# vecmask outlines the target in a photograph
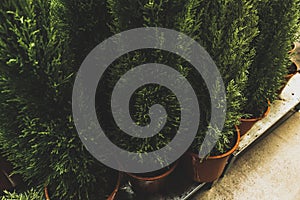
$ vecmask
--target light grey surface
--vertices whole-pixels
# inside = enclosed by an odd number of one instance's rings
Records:
[[[193,197],[196,200],[248,200],[275,200],[279,199],[288,200],[300,200],[300,114],[299,112],[294,115],[268,136],[254,146],[237,160],[224,178],[214,185],[212,189],[208,191],[203,191]]]

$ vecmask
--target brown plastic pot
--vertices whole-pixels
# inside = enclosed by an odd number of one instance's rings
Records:
[[[258,118],[253,118],[247,119],[241,118],[240,121],[241,122],[239,126],[238,127],[240,131],[240,135],[242,136],[246,134],[253,126],[256,122],[262,119],[268,115],[270,111],[270,103],[268,100],[268,107],[266,111],[265,112],[262,117]]]
[[[9,180],[6,175],[3,171],[0,171],[0,194],[5,190],[11,190],[13,188],[12,184]]]
[[[285,80],[288,82],[296,73],[292,73],[294,74],[289,74],[285,76]]]
[[[49,193],[48,192],[48,188],[46,187],[45,186],[44,191],[46,200],[50,200]]]
[[[115,188],[112,193],[111,193],[107,199],[108,200],[114,200],[117,194],[117,193],[119,190],[121,182],[122,176],[121,172],[119,172],[118,177],[118,178]]]
[[[138,193],[157,193],[163,191],[165,191],[164,190],[168,184],[169,179],[170,175],[178,165],[178,161],[177,161],[173,164],[172,164],[170,168],[166,171],[160,175],[153,177],[147,177],[147,173],[143,174],[146,176],[142,176],[130,173],[127,173],[129,177],[129,180],[132,186],[134,191]]]
[[[0,191],[7,190],[11,190],[13,189],[22,181],[20,176],[18,175],[11,175],[12,171],[13,171],[13,167],[10,162],[7,161],[7,160],[0,156]]]
[[[293,49],[288,52],[290,54],[299,52],[300,54],[300,43],[298,42],[293,42],[292,48]]]
[[[291,73],[284,76],[285,81],[285,85],[284,83],[280,89],[279,88],[278,94],[280,95],[286,86],[286,85],[288,82],[297,72],[293,73]]]
[[[112,193],[108,196],[107,200],[114,200],[118,191],[120,187],[122,176],[121,172],[118,173],[118,178],[116,184],[116,185]],[[44,189],[44,192],[46,200],[50,200],[49,193],[48,194],[48,189],[46,186]]]
[[[184,160],[187,172],[187,173],[191,179],[197,182],[212,182],[218,179],[222,174],[229,158],[232,153],[237,149],[240,139],[240,133],[238,128],[237,126],[235,127],[237,131],[236,133],[237,137],[236,136],[236,141],[232,149],[225,153],[217,156],[209,156],[207,159],[201,160],[197,154],[191,152],[187,152],[185,155]]]
[[[288,52],[292,55],[291,56],[290,60],[294,63],[296,67],[296,71],[300,70],[300,43],[298,42],[294,42],[293,45],[293,49]]]

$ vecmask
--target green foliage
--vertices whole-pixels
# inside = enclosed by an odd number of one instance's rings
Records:
[[[4,192],[5,194],[1,197],[0,198],[2,200],[41,200],[45,199],[42,192],[39,192],[33,189],[31,189],[26,192],[19,194],[15,192],[11,193],[6,191]]]
[[[114,184],[114,171],[106,168],[92,157],[85,149],[79,139],[72,120],[71,103],[71,96],[74,74],[76,70],[75,61],[76,56],[72,52],[73,48],[70,48],[70,32],[59,29],[66,26],[57,14],[57,9],[67,10],[62,3],[38,0],[5,0],[1,2],[0,13],[1,22],[0,27],[0,86],[1,90],[0,97],[0,144],[1,151],[15,166],[15,173],[21,174],[29,186],[41,189],[44,185],[48,186],[51,199],[100,199],[111,192]]]
[[[181,12],[183,7],[185,3],[179,0],[122,0],[107,0],[108,11],[111,17],[110,26],[110,30],[114,33],[118,33],[122,31],[134,28],[143,27],[158,27],[173,28],[178,12]]]
[[[110,104],[104,104],[98,105],[97,110],[107,110],[107,113],[103,115],[105,119],[99,120],[105,122],[110,129],[107,131],[108,135],[113,142],[124,149],[133,152],[141,153],[158,150],[168,144],[177,132],[180,120],[180,108],[176,96],[169,90],[165,87],[153,84],[149,84],[136,90],[132,98],[130,106],[133,120],[139,125],[144,126],[150,123],[149,111],[150,107],[155,104],[163,105],[167,112],[167,122],[163,129],[155,136],[150,138],[142,139],[130,137],[117,128],[117,125],[113,123],[113,119],[110,112]],[[177,11],[181,9],[183,3],[179,1],[169,1],[157,0],[159,1],[146,0],[134,2],[107,0],[108,10],[112,17],[110,28],[111,32],[115,34],[128,29],[140,27],[174,27],[178,13]],[[179,58],[173,54],[159,50],[139,50],[123,55],[107,69],[107,75],[103,77],[103,82],[99,82],[98,99],[105,99],[96,102],[103,102],[110,103],[110,97],[116,82],[120,79],[121,76],[134,67],[146,63],[160,63],[172,66],[183,75],[187,76],[187,67],[183,66],[182,63],[178,62]],[[164,162],[162,158],[157,158],[156,162]]]
[[[83,146],[77,135],[72,118],[71,97],[75,74],[84,58],[92,48],[111,35],[133,28],[142,27],[163,27],[177,30],[186,34],[200,43],[212,57],[220,71],[223,78],[227,93],[226,97],[227,107],[224,130],[218,130],[213,126],[207,127],[210,120],[210,102],[206,87],[201,78],[193,73],[193,68],[181,58],[171,53],[159,50],[139,50],[122,56],[109,67],[99,85],[96,109],[107,112],[102,117],[109,137],[115,144],[130,151],[142,153],[159,149],[166,145],[174,136],[180,124],[180,109],[176,96],[167,88],[153,84],[138,88],[132,98],[131,110],[133,118],[138,125],[146,125],[150,123],[149,108],[158,103],[164,106],[168,114],[167,123],[163,130],[155,137],[143,140],[127,136],[119,130],[111,116],[109,102],[114,85],[122,75],[134,67],[145,63],[154,62],[171,66],[187,78],[196,90],[200,103],[203,120],[192,149],[199,152],[207,128],[218,134],[219,139],[211,155],[221,154],[227,151],[234,136],[234,126],[243,115],[242,110],[249,112],[258,109],[258,114],[263,111],[267,99],[274,101],[283,76],[286,72],[287,52],[297,30],[299,15],[299,0],[240,0],[190,0],[186,1],[172,0],[80,0],[2,0],[0,7],[0,144],[1,152],[15,165],[15,173],[21,174],[29,186],[42,190],[44,186],[48,186],[51,199],[67,200],[94,199],[103,199],[112,189],[115,182],[115,172],[105,167],[93,158]],[[31,190],[19,198],[42,199],[38,192]],[[18,199],[17,194],[7,194],[5,198]],[[219,91],[219,83],[215,82],[215,93]]]
[[[277,97],[277,93],[281,86],[284,79],[283,77],[287,74],[287,69],[289,57],[287,53],[290,49],[292,42],[296,41],[296,34],[299,30],[299,0],[289,0],[285,1],[275,0],[261,0],[259,1],[255,1],[255,7],[258,11],[259,19],[258,25],[260,33],[255,39],[252,45],[256,50],[257,52],[255,56],[253,64],[249,67],[249,80],[247,84],[247,87],[244,91],[245,95],[248,100],[246,106],[244,107],[244,111],[258,117],[264,112],[267,106],[267,99],[272,103]]]
[[[74,63],[73,67],[74,71],[78,69],[83,60],[92,49],[110,35],[107,25],[107,22],[111,19],[107,12],[106,5],[106,1],[102,0],[52,0],[53,7],[52,11],[55,19],[58,23],[60,28],[58,29],[63,33],[67,33],[62,36],[65,37],[69,37],[70,41],[68,48],[73,57],[67,59],[73,59]]]
[[[228,149],[228,145],[234,136],[234,125],[239,124],[239,118],[243,116],[241,112],[241,108],[245,103],[245,99],[242,93],[246,85],[248,69],[252,61],[255,52],[254,48],[250,46],[251,42],[258,33],[257,26],[257,14],[252,1],[244,1],[225,0],[227,1],[190,0],[187,5],[179,22],[179,30],[189,35],[199,42],[209,53],[215,62],[222,76],[226,89],[226,94],[227,109],[224,130],[216,130],[214,126],[208,127],[218,134],[219,139],[211,155],[225,153]],[[192,147],[194,151],[198,151],[205,135],[205,130],[200,130],[194,143]],[[216,82],[216,90],[218,87]]]
[[[174,7],[167,7],[169,1],[140,1],[137,4],[112,0],[108,2],[109,13],[112,15],[111,31],[116,33],[133,28],[144,26],[145,27],[149,26],[170,27],[186,34],[200,43],[210,54],[216,63],[224,80],[227,93],[226,99],[227,103],[227,107],[225,127],[224,131],[220,130],[215,130],[219,135],[219,139],[213,154],[219,154],[227,151],[228,145],[234,136],[234,125],[238,124],[240,119],[243,115],[241,109],[244,105],[246,100],[242,93],[245,87],[247,80],[248,67],[250,66],[255,53],[255,49],[249,45],[258,33],[257,26],[258,17],[252,1],[242,1],[238,2],[231,0],[221,1],[191,0],[181,4],[182,9],[174,13],[170,12],[173,8],[177,8],[177,2],[174,2]],[[174,58],[173,55],[166,55],[156,58],[155,54],[151,54],[152,61],[163,63],[165,59],[174,61],[168,66],[173,66],[188,78],[189,82],[197,88],[197,92],[198,98],[203,100],[201,108],[205,108],[204,117],[206,121],[202,122],[199,131],[197,140],[194,142],[193,149],[197,151],[204,138],[210,118],[210,101],[207,97],[206,87],[200,77],[195,77],[193,73],[190,73],[191,67],[185,62],[178,58]],[[117,78],[111,82],[106,84],[113,86],[117,79],[132,67],[147,61],[147,56],[141,52],[137,52],[133,55],[129,55],[117,64],[109,71],[111,77]],[[144,125],[149,116],[144,114],[152,103],[145,101],[148,93],[154,93],[159,90],[154,87],[139,91],[136,103],[137,118]],[[177,130],[179,118],[177,118],[177,122],[172,120],[174,127],[167,130]],[[129,139],[121,140],[123,144],[136,144]],[[151,149],[147,143],[142,143],[142,149]],[[163,145],[167,144],[172,137],[168,136]],[[157,144],[163,140],[162,137],[152,144]],[[175,99],[174,100],[174,105],[178,105]],[[161,50],[155,52],[161,54]],[[218,88],[217,82],[214,88]],[[206,97],[202,94],[206,92]],[[127,13],[135,13],[130,15]]]
[[[173,13],[172,9],[178,9],[177,1],[172,3],[173,7],[169,5],[169,1],[139,1],[139,3],[131,3],[113,0],[108,2],[109,13],[112,15],[112,22],[110,26],[112,32],[117,33],[131,28],[153,26],[166,27],[170,27],[184,33],[193,38],[202,44],[214,59],[223,77],[227,93],[227,113],[225,127],[225,131],[216,130],[221,136],[216,147],[214,154],[222,153],[226,151],[229,143],[234,135],[234,125],[239,124],[239,118],[243,116],[241,112],[241,108],[245,103],[245,99],[242,93],[245,87],[247,80],[247,71],[252,62],[255,53],[255,49],[249,45],[258,33],[257,26],[258,17],[252,1],[245,1],[237,2],[232,0],[220,1],[191,0],[181,4],[182,8]],[[175,55],[166,55],[156,58],[155,54],[151,54],[152,61],[159,62],[164,62],[164,60],[173,60],[172,65],[168,64],[185,75],[192,84],[198,89],[198,98],[205,99],[201,106],[205,108],[210,108],[210,101],[207,97],[203,97],[203,93],[206,91],[204,83],[197,77],[190,73],[191,68],[187,63],[177,58],[171,57]],[[142,63],[146,63],[147,57],[145,53],[137,52],[133,55],[129,55],[117,64],[110,71],[110,77],[116,77],[106,84],[112,86],[123,74],[134,66]],[[154,88],[143,89],[138,92],[136,111],[138,121],[143,124],[148,120],[147,110],[152,103],[145,100],[148,93],[154,93],[160,89]],[[203,139],[208,122],[202,122],[200,129],[194,148],[198,148]],[[204,118],[209,122],[210,110],[206,110],[206,114]],[[177,127],[179,118],[171,123],[174,125],[172,130]],[[148,144],[142,143],[142,149],[146,148],[151,149]],[[171,138],[170,136],[162,145],[166,144]],[[161,142],[162,138],[159,138],[154,144]],[[163,54],[160,50],[155,52],[159,54]],[[175,98],[174,105],[178,105]],[[122,144],[127,144],[123,139]],[[133,13],[131,16],[127,13]],[[218,88],[217,82],[215,88]]]

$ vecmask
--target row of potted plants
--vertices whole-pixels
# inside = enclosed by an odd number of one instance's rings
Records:
[[[35,187],[42,192],[46,186],[49,199],[114,199],[122,176],[115,170],[106,167],[93,158],[80,142],[73,123],[71,105],[72,87],[76,73],[86,55],[98,44],[109,36],[129,29],[141,27],[163,27],[173,29],[184,33],[202,45],[214,60],[222,76],[226,90],[227,109],[224,129],[220,130],[208,126],[210,118],[210,102],[206,87],[200,75],[195,74],[192,67],[178,56],[158,50],[140,50],[126,54],[113,63],[102,78],[96,97],[98,103],[95,108],[103,114],[97,117],[103,121],[107,136],[118,146],[129,151],[139,152],[154,151],[168,144],[173,138],[180,123],[179,103],[174,94],[165,88],[157,85],[149,85],[138,89],[134,95],[131,107],[133,112],[132,117],[140,126],[149,124],[149,108],[158,102],[166,108],[168,116],[166,125],[157,136],[143,140],[126,136],[114,123],[110,109],[109,101],[114,85],[122,75],[132,68],[143,63],[156,62],[172,66],[187,78],[195,89],[202,108],[200,125],[195,140],[180,162],[185,163],[190,179],[199,182],[211,182],[219,178],[231,153],[237,148],[240,138],[239,130],[244,126],[244,122],[238,127],[240,121],[247,121],[251,117],[260,117],[269,110],[268,105],[274,101],[287,73],[288,59],[288,51],[297,31],[299,15],[299,0],[263,0],[241,1],[229,0],[221,1],[199,0],[179,1],[149,0],[145,1],[91,0],[84,1],[66,0],[51,0],[46,3],[39,0],[4,0],[0,7],[1,18],[5,19],[0,25],[0,84],[3,89],[0,95],[0,152],[15,166],[15,172],[22,176],[28,187]],[[127,174],[133,186],[149,192],[158,191],[175,169],[179,162],[174,162],[168,167],[158,171],[144,174]],[[199,160],[198,156],[207,129],[213,130],[219,138],[216,145],[206,159]],[[162,158],[158,158],[156,162],[160,162]]]
[[[228,0],[226,4],[218,2],[194,1],[186,5],[186,10],[181,18],[177,18],[181,26],[177,28],[182,32],[186,33],[194,38],[205,47],[213,58],[223,75],[224,81],[227,88],[228,108],[227,115],[228,115],[224,130],[220,134],[224,140],[220,139],[211,156],[208,156],[207,160],[200,160],[197,155],[198,150],[202,143],[203,137],[200,130],[189,154],[187,153],[190,174],[193,174],[193,179],[200,182],[210,182],[215,180],[222,174],[228,158],[238,145],[239,137],[238,131],[235,132],[233,127],[238,124],[238,120],[242,122],[238,129],[242,129],[242,134],[246,133],[256,121],[267,115],[270,110],[270,105],[277,97],[278,91],[284,82],[284,75],[287,74],[287,69],[289,58],[287,54],[289,46],[295,38],[296,33],[298,29],[298,20],[297,1],[290,1],[283,5],[282,2],[276,1],[233,2]],[[122,14],[118,13],[114,16],[115,22],[119,29],[115,30],[126,30],[129,26],[125,23],[121,24],[117,22],[122,21]],[[163,22],[155,21],[149,21],[159,26]],[[279,18],[274,25],[269,19]],[[237,9],[230,11],[235,3],[238,4]],[[153,181],[153,176],[146,181]],[[153,25],[144,23],[145,27]],[[233,44],[228,44],[228,41],[234,41]],[[188,29],[191,27],[197,27],[197,29]],[[160,12],[154,13],[158,15],[162,15]],[[280,32],[278,30],[279,27],[283,27]],[[119,10],[111,11],[113,14]],[[152,19],[158,19],[155,15]],[[219,21],[216,19],[222,19],[225,21]],[[232,46],[235,42],[238,46]],[[142,179],[134,175],[134,178]],[[198,9],[202,8],[203,13]],[[235,25],[242,24],[241,27]],[[227,58],[232,56],[232,60]],[[221,160],[219,165],[217,160]],[[239,53],[232,50],[236,49]],[[174,164],[170,169],[173,170]],[[272,43],[269,42],[272,37]],[[241,43],[237,42],[239,38]]]
[[[295,41],[299,30],[298,15],[299,15],[297,9],[298,5],[298,1],[290,1],[282,4],[278,1],[255,1],[254,5],[258,11],[259,21],[258,25],[260,33],[254,40],[253,43],[258,53],[254,56],[253,63],[249,69],[249,80],[247,86],[247,88],[244,93],[247,100],[246,106],[243,108],[243,112],[251,114],[250,119],[241,119],[241,135],[245,134],[255,122],[267,115],[270,109],[270,105],[274,100],[278,98],[278,90],[281,88],[285,81],[284,77],[289,73],[287,69],[290,64],[290,59],[287,53],[290,49],[290,45]],[[272,21],[275,17],[281,20]]]

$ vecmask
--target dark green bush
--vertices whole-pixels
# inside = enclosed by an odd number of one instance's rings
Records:
[[[275,0],[262,0],[258,1],[255,1],[255,7],[258,11],[259,20],[258,25],[260,32],[251,45],[256,49],[256,53],[253,64],[249,67],[249,78],[246,89],[244,91],[245,95],[248,100],[245,107],[243,108],[246,113],[249,113],[256,117],[260,117],[266,109],[268,99],[271,103],[276,99],[278,95],[277,93],[281,86],[284,80],[284,77],[287,73],[287,69],[289,60],[288,51],[290,50],[292,42],[296,41],[296,34],[299,29],[299,0],[289,0],[285,1]]]
[[[227,112],[225,130],[216,130],[220,137],[213,154],[216,154],[225,152],[231,139],[234,135],[234,125],[239,124],[239,118],[243,116],[241,109],[245,103],[245,99],[242,93],[245,87],[247,80],[247,71],[252,61],[255,51],[255,49],[249,45],[258,32],[257,27],[257,14],[252,1],[246,1],[238,2],[230,0],[226,1],[219,1],[191,0],[181,4],[181,9],[178,9],[177,1],[172,3],[173,7],[169,5],[170,1],[148,1],[136,3],[131,3],[113,0],[108,2],[109,11],[113,17],[111,28],[112,32],[116,33],[133,28],[140,27],[157,26],[175,29],[186,34],[199,42],[210,54],[216,63],[224,80],[227,94]],[[205,86],[200,77],[196,77],[190,72],[191,68],[187,63],[177,58],[167,55],[157,58],[152,54],[153,61],[158,62],[163,62],[163,60],[175,60],[174,64],[175,68],[186,76],[191,84],[197,85],[198,95],[205,91]],[[116,79],[134,66],[146,62],[147,56],[140,52],[133,55],[129,56],[116,65],[114,69],[110,71],[110,75]],[[198,135],[199,137],[195,143],[197,149],[202,141],[208,122],[202,122],[201,127]],[[137,110],[148,110],[144,108],[146,102],[141,96],[151,92],[148,89],[140,91],[138,99],[142,99],[137,106]],[[201,106],[205,108],[210,108],[210,102],[207,97]],[[209,116],[210,110],[206,110],[206,117],[209,122]],[[163,146],[173,137],[169,136],[167,141],[162,144]],[[172,123],[178,128],[178,123]],[[163,139],[158,139],[154,144]],[[146,116],[142,114],[137,114],[140,116]],[[112,87],[116,80],[113,80]],[[139,118],[142,121],[148,120]],[[176,12],[171,12],[173,8]],[[133,13],[131,16],[127,13]],[[160,50],[156,53],[162,53]],[[125,144],[123,139],[121,143]]]
[[[150,120],[149,113],[149,108],[155,104],[160,104],[164,106],[168,114],[167,122],[165,126],[156,136],[145,139],[141,139],[130,137],[122,132],[115,124],[111,124],[113,119],[110,113],[110,104],[105,104],[99,105],[98,110],[107,110],[106,119],[110,116],[106,122],[110,128],[109,132],[110,139],[119,146],[133,152],[141,153],[158,150],[168,144],[177,132],[180,120],[180,109],[176,96],[169,90],[162,86],[151,84],[137,89],[132,97],[131,106],[132,116],[136,123],[143,126],[149,124]],[[184,3],[179,1],[135,1],[137,2],[107,0],[108,12],[110,13],[112,20],[110,24],[110,31],[115,34],[129,29],[143,27],[160,27],[171,28],[175,26],[177,16],[182,9]],[[124,73],[137,66],[146,63],[160,63],[172,66],[182,74],[187,74],[187,67],[182,66],[177,60],[181,59],[170,53],[160,50],[138,50],[124,55],[111,65],[107,72],[105,79],[101,84],[102,88],[98,94],[99,99],[104,97],[106,102],[108,103],[115,84]],[[161,158],[157,158],[157,162],[164,162]],[[105,93],[106,97],[102,94]]]
[[[257,14],[252,1],[236,1],[232,0],[218,1],[200,0],[196,1],[190,0],[186,7],[186,10],[179,21],[181,24],[179,30],[187,34],[197,40],[209,53],[215,62],[222,76],[226,89],[226,93],[227,109],[224,130],[215,130],[220,137],[211,155],[223,153],[228,150],[228,146],[234,135],[235,130],[233,126],[239,123],[239,118],[243,116],[241,109],[245,103],[245,99],[242,93],[246,85],[248,69],[252,61],[255,51],[250,45],[253,39],[258,34],[257,25]],[[199,146],[202,142],[204,137],[204,131],[200,131],[193,145],[193,150],[197,152],[199,150]],[[214,126],[209,128],[215,129]]]
[[[226,89],[227,112],[224,130],[215,130],[220,136],[212,155],[223,153],[228,150],[230,142],[234,136],[234,126],[243,115],[242,110],[249,112],[257,108],[261,114],[267,99],[273,101],[284,74],[287,60],[287,52],[294,37],[299,16],[299,0],[276,1],[194,0],[183,1],[159,0],[126,1],[116,0],[51,0],[3,0],[0,6],[0,46],[0,151],[15,165],[15,173],[21,174],[29,187],[35,187],[40,190],[47,185],[52,199],[103,199],[111,191],[115,181],[115,171],[107,168],[94,159],[83,146],[77,135],[72,118],[71,100],[72,88],[76,72],[89,51],[109,36],[132,28],[143,27],[164,27],[180,31],[195,39],[209,52],[221,72]],[[97,109],[108,112],[104,120],[111,140],[125,149],[137,152],[153,151],[164,146],[172,139],[180,123],[178,102],[175,96],[166,88],[156,85],[150,85],[138,89],[133,97],[131,108],[133,112],[132,118],[141,126],[149,123],[149,108],[156,103],[164,105],[169,114],[167,126],[155,137],[141,141],[136,138],[126,137],[114,124],[110,113],[109,100],[114,84],[125,72],[138,65],[150,62],[155,62],[171,66],[185,76],[197,90],[198,98],[202,99],[201,105],[204,115],[198,135],[192,147],[193,151],[199,151],[210,116],[210,103],[205,86],[201,78],[193,73],[192,68],[187,62],[173,54],[158,50],[139,50],[122,56],[107,69],[96,97],[101,99]],[[258,36],[257,22],[260,33]]]
[[[107,12],[106,4],[106,0],[52,0],[53,8],[52,10],[54,21],[56,21],[59,25],[61,33],[66,33],[62,36],[69,37],[70,41],[68,49],[73,55],[74,64],[73,69],[77,71],[83,60],[92,49],[110,35],[109,29],[107,25],[110,18]],[[69,57],[69,61],[71,61]]]
[[[71,96],[74,74],[78,67],[75,63],[77,56],[72,53],[75,48],[77,52],[79,47],[70,48],[70,32],[59,29],[66,26],[57,15],[57,9],[67,10],[62,3],[38,0],[6,0],[1,2],[0,13],[1,22],[0,27],[0,86],[1,90],[0,97],[0,144],[1,151],[15,166],[15,172],[22,175],[28,186],[42,189],[44,185],[48,186],[51,199],[101,199],[113,190],[115,172],[105,167],[97,161],[86,151],[78,137],[72,120],[71,103]]]

